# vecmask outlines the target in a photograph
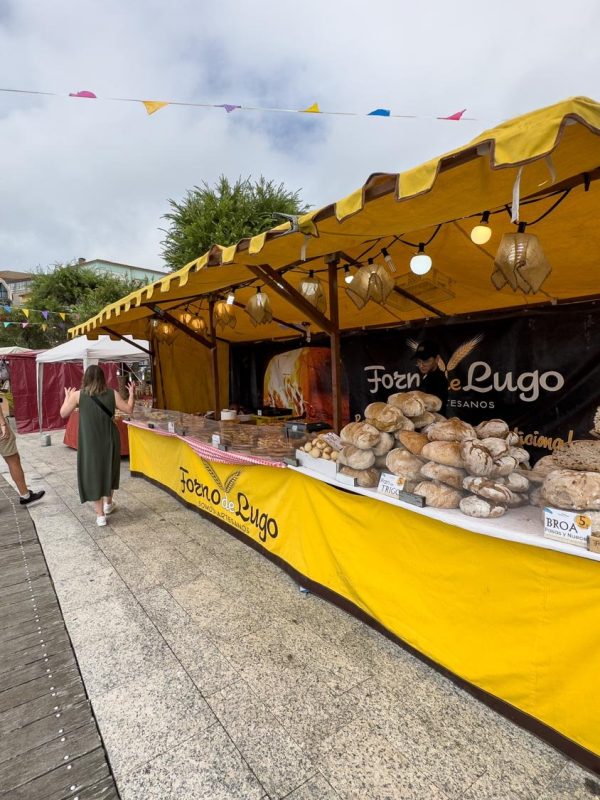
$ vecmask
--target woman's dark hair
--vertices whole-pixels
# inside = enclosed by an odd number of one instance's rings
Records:
[[[90,365],[86,370],[83,377],[82,386],[82,391],[90,395],[96,395],[101,394],[107,390],[107,387],[105,375],[102,369],[97,365]]]

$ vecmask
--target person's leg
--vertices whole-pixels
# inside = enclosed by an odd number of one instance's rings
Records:
[[[17,453],[10,456],[5,456],[5,460],[8,466],[10,474],[17,487],[19,494],[23,497],[28,495],[28,489],[21,463],[19,454]]]
[[[97,517],[99,517],[104,516],[103,503],[103,498],[98,499],[100,500],[94,501],[93,502],[93,507],[96,513]]]

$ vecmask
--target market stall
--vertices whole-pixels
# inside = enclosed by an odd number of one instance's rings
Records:
[[[593,546],[600,508],[600,466],[590,431],[600,433],[593,374],[598,320],[597,220],[600,209],[600,106],[579,97],[503,124],[458,150],[400,175],[374,175],[351,197],[230,247],[216,247],[183,269],[109,307],[72,333],[151,334],[163,374],[159,378],[161,406],[178,410],[136,420],[130,432],[131,468],[216,520],[323,595],[363,615],[464,682],[483,697],[594,769],[600,769],[600,710],[589,698],[600,663],[600,646],[594,623],[600,591],[600,566]],[[310,345],[310,337],[330,346],[332,425],[342,438],[320,438],[297,423],[297,430],[273,425],[272,442],[235,422],[213,429],[191,413],[224,407],[230,401],[222,386],[224,362],[235,368],[235,344],[281,342],[282,349]],[[345,426],[342,366],[345,339],[371,331],[403,336],[415,354],[425,336],[452,337],[453,325],[519,320],[503,371],[481,354],[481,333],[461,340],[435,358],[455,405],[446,408],[423,395],[419,373],[388,358],[361,362],[354,342],[345,369],[362,362],[366,390],[349,385],[349,408],[365,419]],[[570,316],[561,322],[575,352],[560,355],[581,368],[522,366],[519,359],[532,356],[531,328],[547,313],[549,330],[557,327],[556,311],[579,313],[580,336]],[[185,354],[194,349],[211,380],[212,395],[196,392],[197,373],[187,386]],[[540,420],[522,413],[525,403],[555,410]],[[253,454],[271,461],[271,467],[252,463]],[[555,517],[544,520],[545,504]],[[290,436],[303,431],[311,441]]]

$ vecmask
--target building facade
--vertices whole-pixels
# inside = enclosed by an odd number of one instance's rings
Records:
[[[83,258],[79,258],[77,264],[90,269],[102,274],[111,274],[130,281],[139,281],[142,285],[153,282],[163,277],[166,273],[162,271],[143,267],[139,267],[100,259],[87,260]]]
[[[23,306],[28,300],[34,275],[30,273],[26,273],[8,270],[0,271],[0,306],[9,305],[15,307]]]

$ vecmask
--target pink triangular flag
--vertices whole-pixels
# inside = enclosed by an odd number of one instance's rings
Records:
[[[69,93],[69,96],[72,97],[84,98],[97,99],[97,96],[93,92],[86,90],[82,90],[84,91],[80,91],[73,93]]]
[[[29,322],[22,322],[21,325],[22,328],[26,328],[29,324]]]
[[[461,120],[462,116],[463,116],[467,109],[466,108],[462,110],[448,116],[442,117],[438,117],[438,119],[445,120],[457,121]]]

